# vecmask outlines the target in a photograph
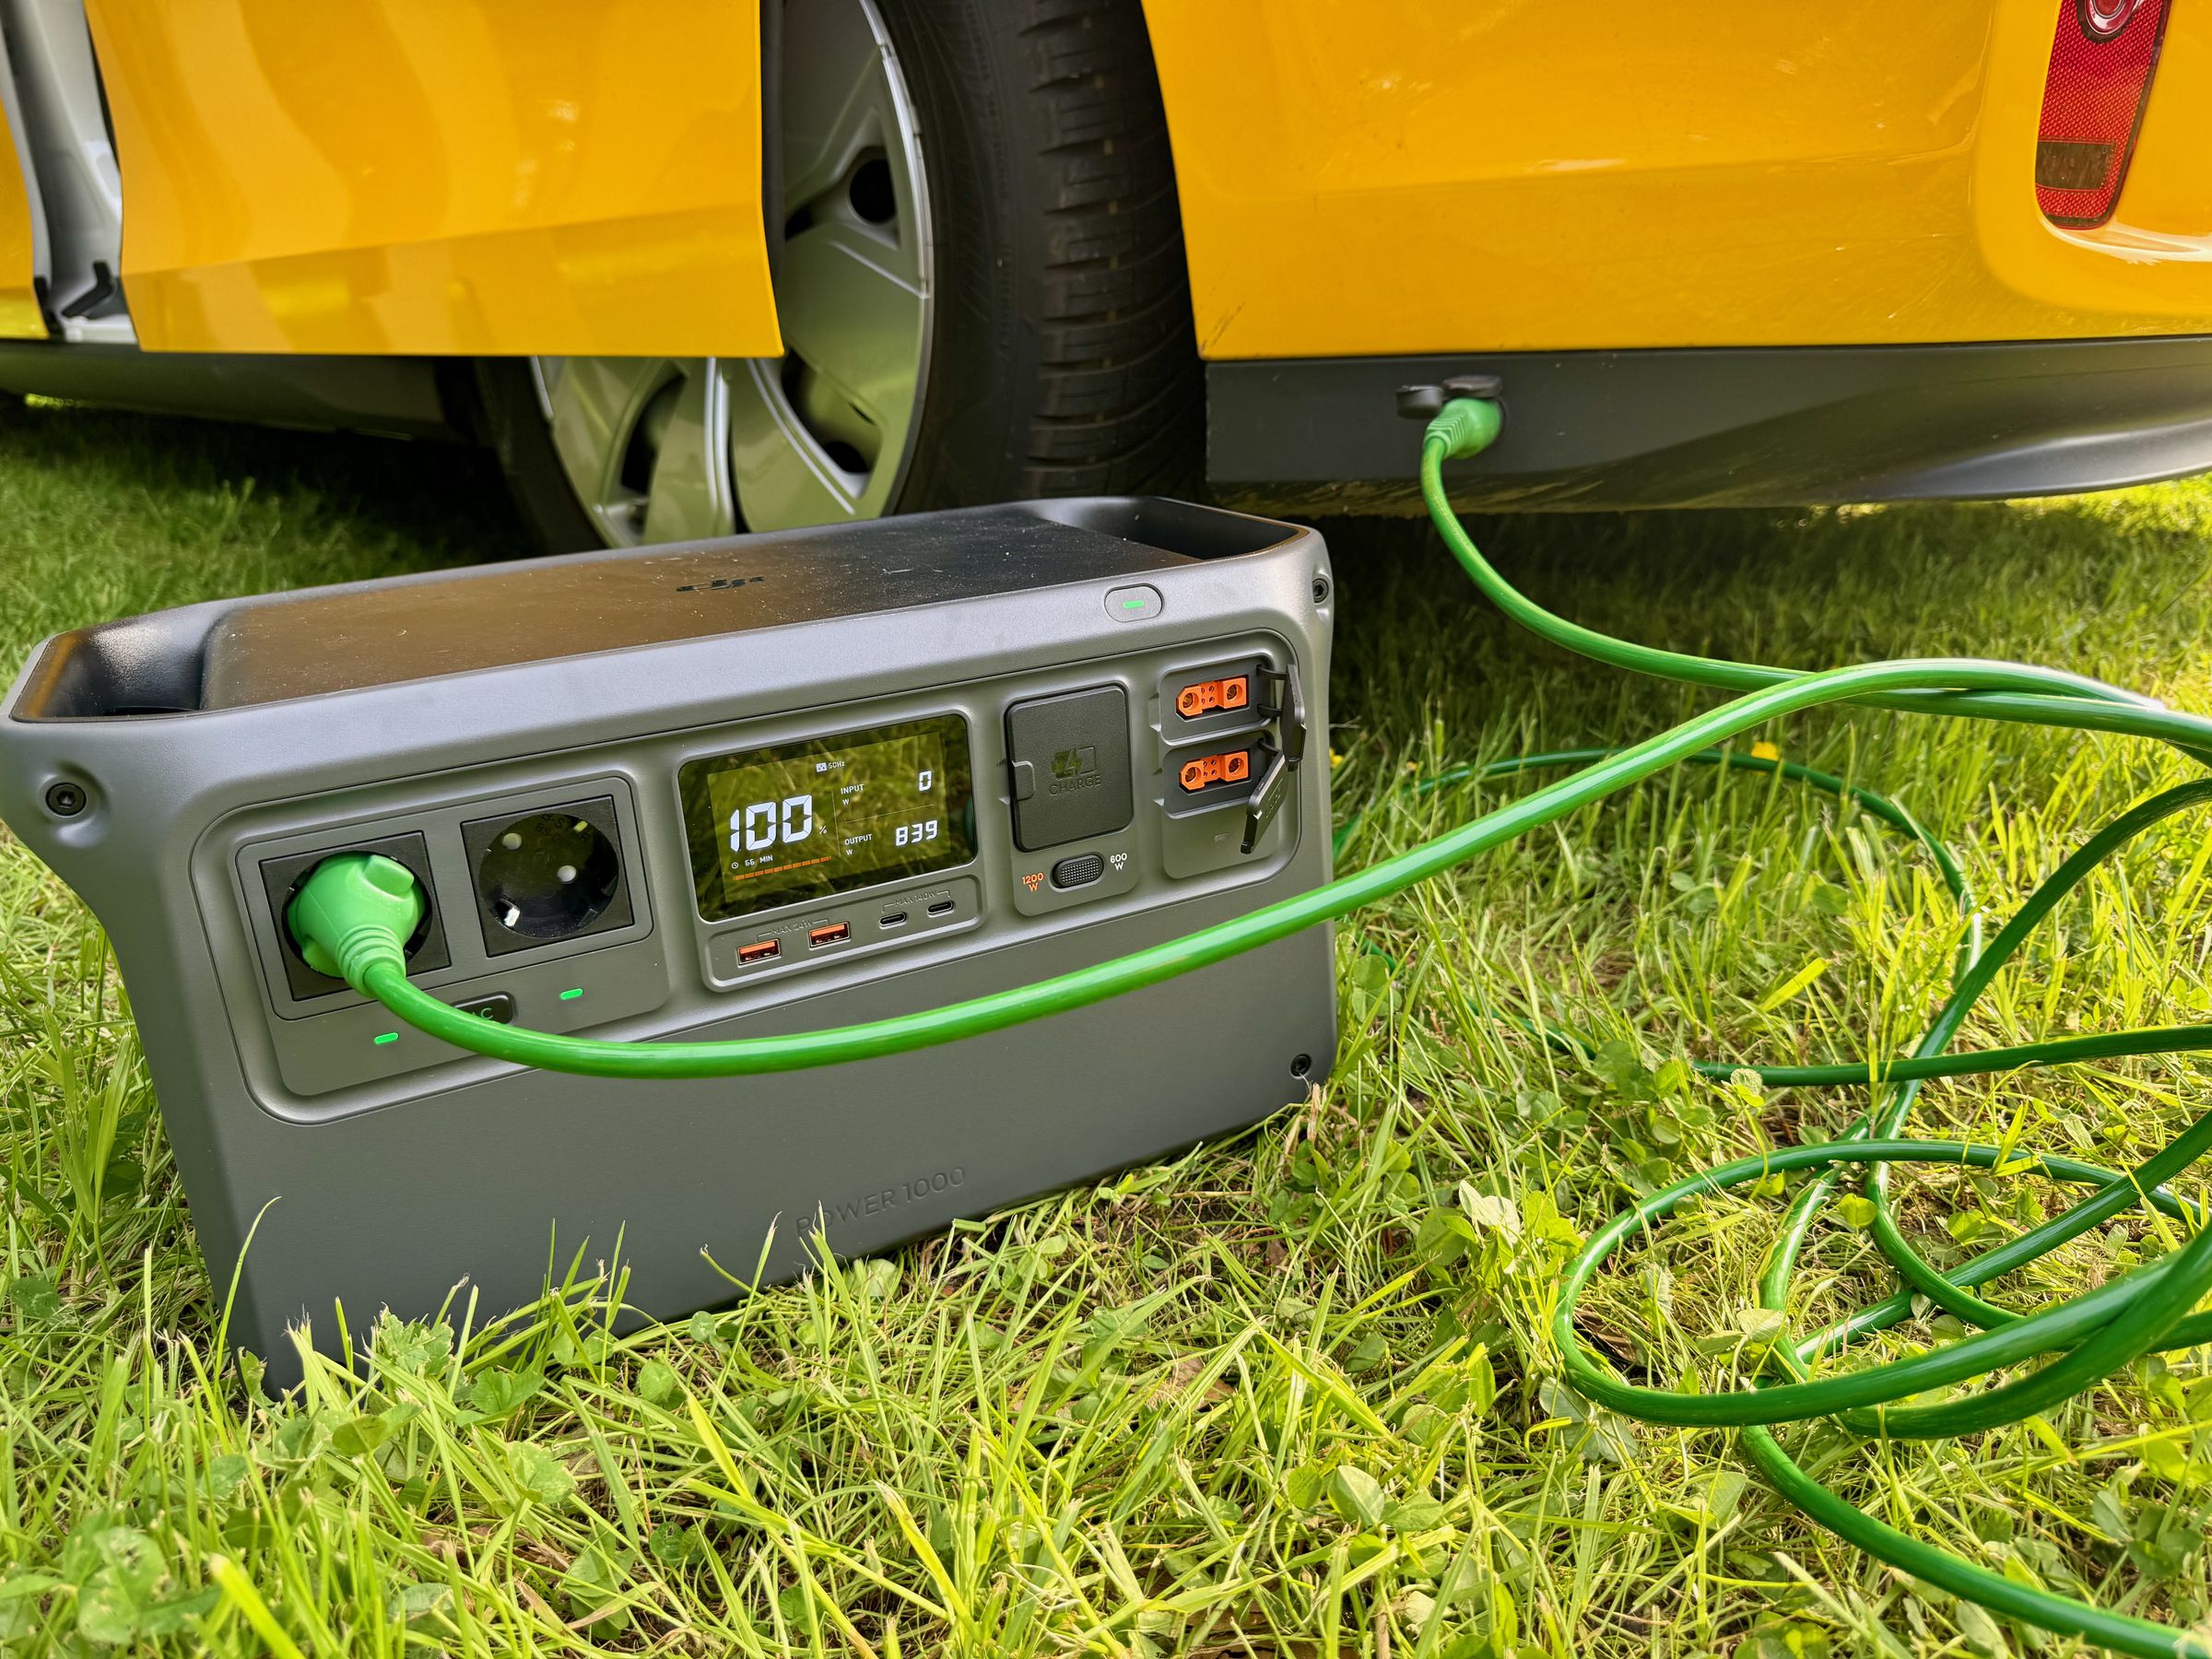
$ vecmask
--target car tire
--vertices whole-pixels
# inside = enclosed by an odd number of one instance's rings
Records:
[[[621,463],[559,442],[546,359],[478,359],[472,383],[481,434],[499,453],[517,501],[541,543],[554,551],[1041,496],[1194,491],[1203,468],[1204,398],[1168,133],[1139,0],[841,0],[866,8],[912,117],[928,260],[926,330],[897,475],[844,501],[769,496],[750,513],[741,468],[717,520],[652,501],[661,452]],[[704,362],[722,388],[793,384],[788,357],[782,366]],[[637,481],[638,499],[588,500],[578,481],[620,476]],[[803,304],[789,261],[775,259],[780,312]],[[792,18],[766,20],[771,43]]]

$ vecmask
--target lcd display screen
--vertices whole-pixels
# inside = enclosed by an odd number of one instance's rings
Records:
[[[975,856],[971,786],[965,720],[947,715],[688,761],[678,772],[698,903],[702,918],[719,921],[857,888],[955,868]]]

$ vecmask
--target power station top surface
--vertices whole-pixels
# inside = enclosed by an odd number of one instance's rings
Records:
[[[708,542],[582,554],[196,605],[76,629],[48,641],[27,675],[10,713],[28,720],[100,719],[222,710],[670,641],[954,602],[996,594],[1115,579],[1260,551],[1300,533],[1282,524],[1154,498],[1086,498],[983,508]]]

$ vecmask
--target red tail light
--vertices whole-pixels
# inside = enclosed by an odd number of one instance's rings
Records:
[[[2099,226],[2112,218],[2143,117],[2171,0],[2061,0],[2043,93],[2036,162],[2037,197],[2042,212],[2053,223],[2073,227]]]

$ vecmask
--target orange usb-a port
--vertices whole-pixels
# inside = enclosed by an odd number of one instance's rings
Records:
[[[808,940],[810,948],[822,947],[845,940],[850,937],[851,930],[849,923],[838,922],[809,928]]]
[[[780,955],[780,942],[773,938],[759,940],[739,947],[736,954],[738,962],[743,966],[772,959]]]

